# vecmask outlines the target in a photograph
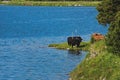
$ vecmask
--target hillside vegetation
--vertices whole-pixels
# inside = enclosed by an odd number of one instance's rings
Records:
[[[82,63],[77,66],[70,74],[71,80],[89,80],[87,79],[92,80],[120,80],[120,57],[108,52],[106,49],[105,41],[98,41],[100,42],[96,42],[90,46],[90,52]]]
[[[99,1],[23,1],[25,0],[21,1],[23,0],[19,1],[18,0],[14,1],[1,1],[0,4],[9,5],[16,5],[29,6],[96,6],[101,2]]]

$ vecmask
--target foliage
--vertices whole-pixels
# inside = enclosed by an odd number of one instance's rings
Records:
[[[109,24],[110,26],[108,30],[108,32],[106,38],[106,42],[108,49],[108,51],[114,53],[118,55],[120,55],[120,35],[119,37],[120,31],[120,11],[119,13],[120,9],[120,0],[105,0],[100,4],[99,5],[97,8],[99,12],[98,16],[97,17],[99,23],[105,25]]]
[[[26,1],[24,0],[10,0],[13,1]]]
[[[26,0],[29,1],[103,1],[101,0]]]
[[[89,80],[87,79],[92,80],[120,80],[120,62],[119,62],[120,60],[119,56],[118,56],[111,54],[108,53],[105,47],[105,42],[103,41],[98,41],[91,45],[90,50],[91,53],[89,53],[85,60],[74,69],[70,74],[71,79],[74,80]],[[94,54],[97,53],[94,57],[93,54]]]
[[[25,6],[23,5],[28,6],[96,6],[101,2],[99,1],[31,1],[19,0],[21,1],[17,0],[13,0],[8,2],[7,3],[3,2],[0,4],[13,5],[22,5]]]
[[[115,19],[116,20],[112,22],[109,28],[109,30],[107,36],[106,43],[108,46],[108,50],[111,52],[115,53],[119,53],[120,52],[120,11],[119,11],[116,16]],[[111,35],[112,35],[112,36],[111,37]],[[120,54],[119,54],[119,55],[120,55]]]
[[[120,12],[120,0],[103,0],[102,3],[99,4],[97,8],[97,9],[99,12],[98,16],[97,17],[99,23],[105,25],[112,23],[111,22],[115,20],[115,15],[116,15],[119,10]]]

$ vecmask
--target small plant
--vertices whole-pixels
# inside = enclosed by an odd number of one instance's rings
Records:
[[[93,43],[96,41],[94,39],[91,35],[91,39],[90,42]]]

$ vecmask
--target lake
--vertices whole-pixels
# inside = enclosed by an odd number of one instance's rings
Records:
[[[68,36],[80,35],[83,39],[83,41],[89,41],[92,33],[97,32],[104,34],[107,32],[107,28],[100,25],[98,23],[96,19],[96,16],[98,13],[95,7],[54,7],[28,6],[0,6],[0,80],[68,80],[70,71],[72,71],[85,57],[87,53],[88,52],[82,51],[79,52],[80,54],[73,54],[78,52],[76,52],[64,50],[60,50],[48,47],[48,44],[52,43],[56,43],[65,42]]]

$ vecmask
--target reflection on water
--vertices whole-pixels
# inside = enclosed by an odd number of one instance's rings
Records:
[[[74,51],[72,50],[68,50],[68,54],[71,54],[78,55],[82,54],[82,52],[78,50]]]

